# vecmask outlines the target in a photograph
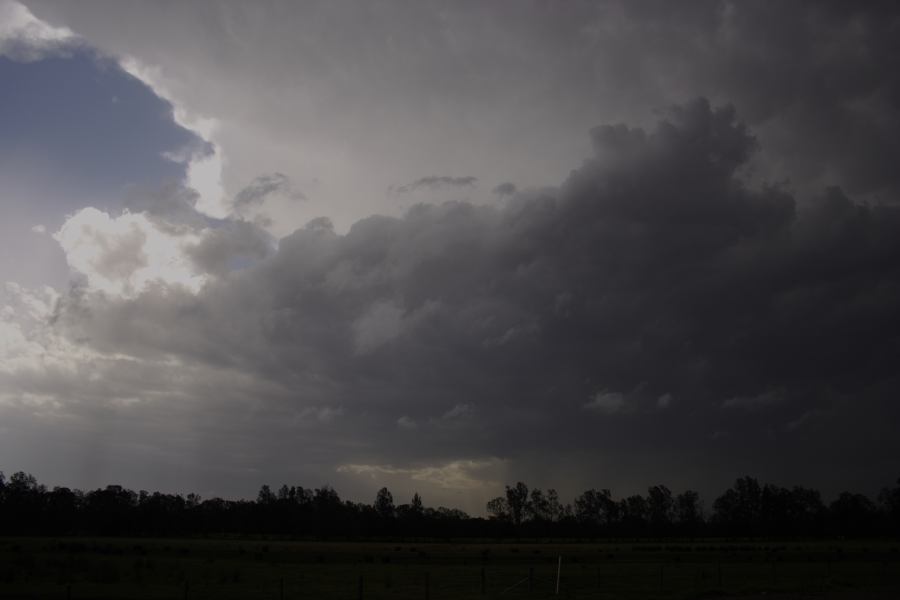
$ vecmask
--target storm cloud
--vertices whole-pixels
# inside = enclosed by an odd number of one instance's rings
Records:
[[[777,186],[750,187],[738,175],[759,145],[732,109],[699,99],[673,109],[650,131],[619,124],[591,130],[594,153],[556,189],[518,194],[500,208],[459,202],[416,206],[401,218],[374,216],[357,222],[343,235],[319,226],[300,229],[280,241],[277,252],[253,266],[213,278],[195,294],[180,286],[151,287],[134,297],[116,297],[86,289],[62,297],[53,314],[53,331],[118,372],[123,361],[160,385],[128,391],[135,414],[160,410],[158,398],[178,399],[179,410],[212,415],[202,439],[224,457],[241,438],[223,442],[239,414],[249,446],[235,452],[245,461],[248,449],[276,462],[294,454],[321,453],[344,474],[370,472],[399,474],[464,461],[511,461],[505,468],[526,477],[531,459],[550,442],[560,457],[598,451],[644,473],[662,473],[670,464],[659,455],[642,467],[643,453],[679,446],[685,455],[727,457],[747,443],[758,444],[759,459],[806,436],[835,435],[860,441],[896,413],[887,391],[895,391],[899,293],[900,213],[895,207],[856,204],[838,189],[825,190],[819,200],[801,211],[790,194]],[[120,397],[121,391],[61,377],[42,377],[41,390],[21,389],[61,398],[57,412],[96,410]],[[849,410],[862,422],[853,432],[844,430]],[[203,243],[213,248],[220,243],[215,235]]]
[[[4,288],[0,384],[4,455],[25,457],[26,435],[45,434],[51,448],[84,448],[85,470],[100,478],[141,469],[169,487],[241,494],[267,480],[334,486],[364,498],[383,485],[477,513],[502,484],[518,479],[571,493],[589,486],[639,492],[652,483],[717,491],[743,472],[787,484],[871,490],[894,478],[900,339],[900,208],[895,163],[899,134],[896,8],[879,3],[618,3],[449,6],[439,14],[423,6],[361,16],[332,4],[305,8],[348,34],[340,47],[308,28],[320,20],[281,18],[210,4],[211,28],[231,32],[210,41],[196,11],[181,5],[166,48],[134,23],[159,19],[140,5],[104,4],[134,35],[109,27],[107,11],[35,1],[36,16],[70,28],[113,54],[139,57],[166,73],[151,80],[181,111],[205,110],[216,119],[206,138],[221,161],[222,214],[211,214],[186,181],[117,211],[86,208],[71,214],[56,235],[74,275],[69,290]],[[265,32],[272,44],[244,54],[226,40]],[[208,74],[214,86],[189,86],[186,65]],[[227,78],[211,47],[232,51]],[[466,200],[445,201],[431,192],[464,191]],[[303,75],[304,91],[290,87],[288,73]],[[421,202],[398,209],[396,195]],[[289,22],[297,35],[276,35]]]

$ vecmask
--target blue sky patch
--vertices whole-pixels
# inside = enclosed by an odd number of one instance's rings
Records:
[[[0,56],[0,204],[5,216],[0,227],[7,251],[0,265],[0,280],[15,279],[36,283],[65,276],[65,266],[49,238],[37,246],[48,245],[43,251],[37,248],[31,227],[40,223],[50,232],[57,230],[67,215],[87,205],[117,213],[129,195],[183,178],[186,166],[167,159],[162,155],[188,148],[206,152],[206,142],[174,122],[172,106],[144,84],[121,69],[113,60],[105,58],[88,49],[78,49],[66,55],[33,62],[16,62]],[[20,273],[13,255],[23,253],[43,257],[41,266],[31,265],[28,274]]]

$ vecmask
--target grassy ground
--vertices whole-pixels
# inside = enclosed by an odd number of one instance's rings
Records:
[[[528,598],[549,598],[555,595],[558,556],[562,558],[559,598],[607,599],[755,597],[776,598],[900,598],[900,542],[836,542],[776,543],[738,542],[657,543],[622,541],[578,544],[536,543],[337,542],[333,543],[253,540],[177,540],[69,538],[0,538],[0,598],[269,599],[414,599],[418,600]]]

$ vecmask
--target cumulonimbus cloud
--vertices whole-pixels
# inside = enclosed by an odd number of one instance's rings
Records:
[[[132,381],[104,366],[100,377],[115,377],[116,385],[89,387],[98,398],[153,398],[114,409],[139,414],[173,402],[191,415],[218,414],[217,424],[203,429],[210,444],[237,461],[288,463],[298,452],[327,465],[349,465],[342,472],[388,474],[463,484],[468,469],[393,467],[412,453],[429,465],[446,465],[462,456],[498,456],[524,466],[547,446],[587,473],[586,456],[603,455],[630,465],[644,464],[633,440],[643,439],[641,451],[670,447],[689,436],[695,445],[718,444],[714,456],[726,458],[742,443],[775,428],[787,437],[804,426],[803,414],[817,414],[820,431],[839,431],[848,413],[872,427],[895,416],[895,364],[900,280],[894,266],[900,258],[900,212],[895,206],[858,204],[837,187],[822,191],[816,201],[800,208],[789,191],[776,185],[749,185],[740,172],[761,146],[733,109],[699,99],[671,109],[655,127],[602,126],[592,130],[593,154],[558,187],[518,193],[497,207],[458,202],[415,206],[402,217],[373,216],[356,222],[344,235],[320,224],[300,229],[281,239],[276,250],[244,268],[221,272],[196,291],[173,285],[144,286],[122,296],[78,290],[59,299],[53,310],[53,334],[136,369],[166,374],[167,387],[127,392]],[[39,383],[16,372],[16,387],[24,393],[62,396],[68,379],[47,374]],[[757,411],[722,410],[723,405],[748,405],[764,390],[778,390],[782,400]],[[340,419],[308,419],[310,407],[341,406]],[[626,399],[597,390],[628,390],[629,419],[599,418],[624,408]],[[87,387],[79,404],[60,403],[57,412],[88,410]],[[452,406],[478,406],[477,412],[458,410],[451,428],[443,418]],[[653,466],[672,469],[677,457],[658,452]],[[419,426],[398,430],[398,414]],[[850,397],[869,412],[851,411]],[[250,453],[240,440],[258,439]]]

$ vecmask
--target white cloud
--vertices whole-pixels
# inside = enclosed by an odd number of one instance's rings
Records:
[[[22,327],[11,318],[13,314],[9,311],[5,311],[3,317],[0,321],[0,371],[11,372],[26,366],[32,366],[32,360],[42,355],[43,347],[28,337]]]
[[[22,4],[9,0],[0,0],[0,55],[23,61],[36,61],[59,52],[77,40],[72,31],[65,27],[54,27],[38,19]]]
[[[184,251],[188,247],[196,244],[203,238],[195,233],[174,234],[147,218],[144,214],[127,212],[115,217],[89,206],[71,216],[54,236],[64,251],[69,266],[85,277],[90,289],[118,296],[132,297],[154,284],[180,285],[196,293],[206,280],[206,275],[196,273],[193,263]]]
[[[187,107],[172,90],[172,82],[166,78],[161,68],[145,64],[133,56],[126,55],[119,60],[121,67],[127,72],[147,85],[160,97],[171,103],[173,107],[173,116],[176,123],[193,132],[212,145],[212,152],[207,154],[194,152],[184,155],[180,153],[171,153],[166,156],[170,160],[187,163],[185,185],[195,190],[198,194],[196,208],[199,212],[215,218],[224,218],[231,212],[222,181],[225,158],[220,144],[216,143],[216,135],[221,125],[218,119],[202,114]]]
[[[215,218],[225,218],[229,212],[222,183],[222,173],[224,166],[224,159],[222,150],[217,147],[214,151],[208,155],[192,158],[188,165],[185,184],[196,191],[198,195],[196,209],[200,212]]]
[[[96,359],[98,355],[85,346],[76,344],[57,333],[50,324],[60,296],[53,288],[28,289],[13,282],[7,282],[0,291],[0,373],[7,375],[26,373],[42,374],[50,371],[74,373],[82,365]]]
[[[37,225],[32,226],[31,231],[38,234],[45,234],[46,232],[46,228],[45,226],[41,224],[37,224]]]

